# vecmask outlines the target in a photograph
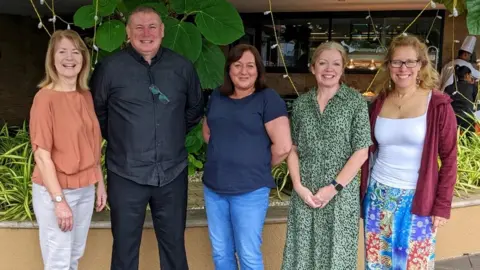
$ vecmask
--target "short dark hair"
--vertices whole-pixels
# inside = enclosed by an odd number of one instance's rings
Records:
[[[153,13],[158,15],[160,19],[161,22],[162,20],[161,14],[152,7],[143,5],[139,5],[128,15],[127,24],[127,26],[130,22],[130,18],[135,14],[140,13]]]
[[[255,92],[261,91],[268,87],[265,81],[265,68],[263,64],[262,59],[259,52],[254,46],[246,44],[238,44],[230,50],[227,59],[225,66],[225,76],[223,85],[220,88],[220,93],[226,96],[231,96],[234,92],[234,86],[229,73],[231,65],[239,60],[243,55],[247,51],[251,52],[254,57],[257,70],[257,78],[255,82]]]

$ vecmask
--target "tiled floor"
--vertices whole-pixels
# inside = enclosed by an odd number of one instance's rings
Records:
[[[441,261],[437,262],[436,265],[435,270],[480,270],[480,254],[475,254],[477,255],[468,255],[453,259]]]
[[[201,180],[200,175],[196,175],[189,178],[189,183],[188,206],[188,210],[195,210],[204,209],[203,186]],[[288,206],[289,202],[289,196],[283,193],[280,194],[280,198],[276,189],[272,189],[270,200],[270,206]]]

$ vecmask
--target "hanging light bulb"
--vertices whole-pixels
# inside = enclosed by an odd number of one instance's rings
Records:
[[[368,67],[369,70],[375,70],[377,68],[375,63],[374,59],[372,59]]]
[[[352,69],[356,67],[355,66],[353,59],[351,59],[350,58],[349,63],[347,66],[348,69]]]

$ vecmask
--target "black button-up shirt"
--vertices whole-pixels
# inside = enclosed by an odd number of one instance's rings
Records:
[[[107,57],[96,66],[90,82],[93,95],[95,108],[103,136],[107,141],[106,163],[107,169],[122,177],[143,185],[160,186],[168,184],[180,174],[188,164],[185,143],[186,134],[200,121],[204,111],[203,98],[199,79],[193,65],[189,60],[166,48],[161,48],[150,64],[137,52],[130,46],[125,49],[111,56]],[[168,102],[160,100],[159,95],[158,90],[167,97]]]

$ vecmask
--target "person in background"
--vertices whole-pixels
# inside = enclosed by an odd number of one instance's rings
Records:
[[[187,151],[185,147],[186,134],[200,122],[204,112],[203,97],[199,79],[191,61],[167,48],[161,46],[164,35],[164,26],[159,13],[150,7],[140,6],[131,12],[127,22],[127,34],[130,42],[126,48],[106,58],[95,68],[91,81],[95,107],[103,136],[107,141],[106,157],[109,201],[112,227],[113,242],[111,270],[136,270],[139,266],[139,251],[147,207],[149,204],[159,250],[161,270],[188,270],[184,239],[188,192]]]
[[[371,144],[367,102],[359,93],[342,82],[347,56],[344,48],[336,42],[327,42],[322,44],[315,50],[311,62],[311,72],[316,77],[317,86],[299,97],[294,101],[292,115],[292,131],[293,147],[287,159],[288,166],[294,189],[292,194],[287,226],[287,233],[282,266],[282,270],[307,270],[356,269],[360,209],[358,172],[368,155],[368,148]]]
[[[100,160],[101,156],[101,137],[99,124],[94,111],[92,97],[87,84],[90,67],[90,56],[86,46],[78,34],[71,30],[57,30],[51,37],[46,55],[45,68],[45,77],[39,84],[40,89],[35,95],[30,113],[29,128],[35,163],[32,179],[33,208],[39,228],[41,253],[45,270],[53,270],[78,269],[78,261],[83,255],[95,202],[95,184],[97,184],[96,211],[104,210],[107,199]]]
[[[260,55],[256,48],[250,45],[239,44],[230,50],[225,67],[225,82],[221,87],[213,92],[209,100],[206,117],[203,122],[203,137],[208,144],[207,155],[203,177],[206,213],[215,269],[220,270],[231,270],[238,269],[235,253],[238,257],[241,269],[264,270],[261,248],[263,227],[269,203],[270,189],[276,187],[271,172],[271,167],[281,163],[287,156],[291,148],[290,129],[286,104],[276,92],[265,85],[265,69]]]
[[[440,82],[440,90],[444,92],[445,88],[454,83],[455,66],[459,65],[460,66],[466,66],[471,70],[473,78],[477,80],[480,78],[480,72],[476,69],[474,67],[470,62],[473,53],[475,49],[476,41],[476,36],[467,36],[464,41],[459,51],[458,50],[458,55],[457,59],[452,60],[443,67],[441,71]]]
[[[476,100],[478,92],[477,86],[474,84],[474,80],[472,76],[470,68],[466,66],[458,66],[458,64],[455,68],[455,72],[456,82],[448,86],[444,91],[453,99],[452,106],[454,111],[456,115],[457,122],[457,126],[462,129],[467,130],[474,131],[474,126],[476,121],[474,114],[474,104]]]
[[[402,35],[392,39],[384,64],[384,70],[379,79],[381,89],[371,108],[370,117],[373,144],[369,150],[369,159],[363,166],[361,172],[361,193],[365,238],[365,261],[366,269],[434,269],[435,248],[437,228],[445,224],[449,218],[457,170],[456,120],[449,96],[435,89],[439,84],[437,71],[433,67],[429,59],[426,45],[413,35]],[[438,156],[442,165],[439,170]]]

